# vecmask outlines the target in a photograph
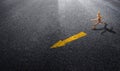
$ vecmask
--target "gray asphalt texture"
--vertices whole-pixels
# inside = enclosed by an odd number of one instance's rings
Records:
[[[0,0],[0,71],[120,71],[120,0],[67,0]],[[51,46],[55,43],[60,40],[63,40],[69,37],[82,31],[86,32],[87,36],[67,44],[66,46],[55,49],[50,49]],[[106,26],[102,25],[98,25],[96,30],[91,30],[91,26],[94,24],[89,20],[95,18],[98,11],[99,10],[100,10],[104,20],[108,25]]]

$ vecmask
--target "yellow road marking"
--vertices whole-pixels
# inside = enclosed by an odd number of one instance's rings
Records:
[[[66,45],[66,44],[78,39],[86,36],[87,34],[85,32],[81,32],[79,33],[74,35],[64,40],[61,40],[54,44],[51,48],[56,48],[61,47]]]

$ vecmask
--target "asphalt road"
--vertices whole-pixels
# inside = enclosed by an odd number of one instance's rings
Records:
[[[111,0],[113,1],[107,0],[0,0],[0,71],[120,71],[120,22],[119,24],[120,18],[120,0]],[[87,36],[67,44],[66,46],[55,49],[50,49],[51,46],[55,43],[60,40],[62,40],[82,31],[86,32]],[[108,25],[103,29],[104,25],[99,25],[97,26],[98,30],[91,30],[91,26],[94,24],[89,20],[95,18],[98,11],[99,10],[100,10],[104,20]]]

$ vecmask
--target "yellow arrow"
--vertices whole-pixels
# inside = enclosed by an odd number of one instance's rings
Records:
[[[56,48],[64,46],[68,43],[72,42],[73,41],[83,37],[87,35],[85,32],[81,32],[79,33],[74,35],[64,40],[61,40],[54,44],[51,48]]]

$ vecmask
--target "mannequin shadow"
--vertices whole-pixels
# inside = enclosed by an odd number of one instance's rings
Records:
[[[116,33],[113,29],[113,27],[108,28],[108,26],[107,28],[108,24],[104,24],[106,25],[102,28],[94,29],[95,30],[102,30],[101,35],[105,34],[103,33],[109,32],[113,34],[117,34]]]

